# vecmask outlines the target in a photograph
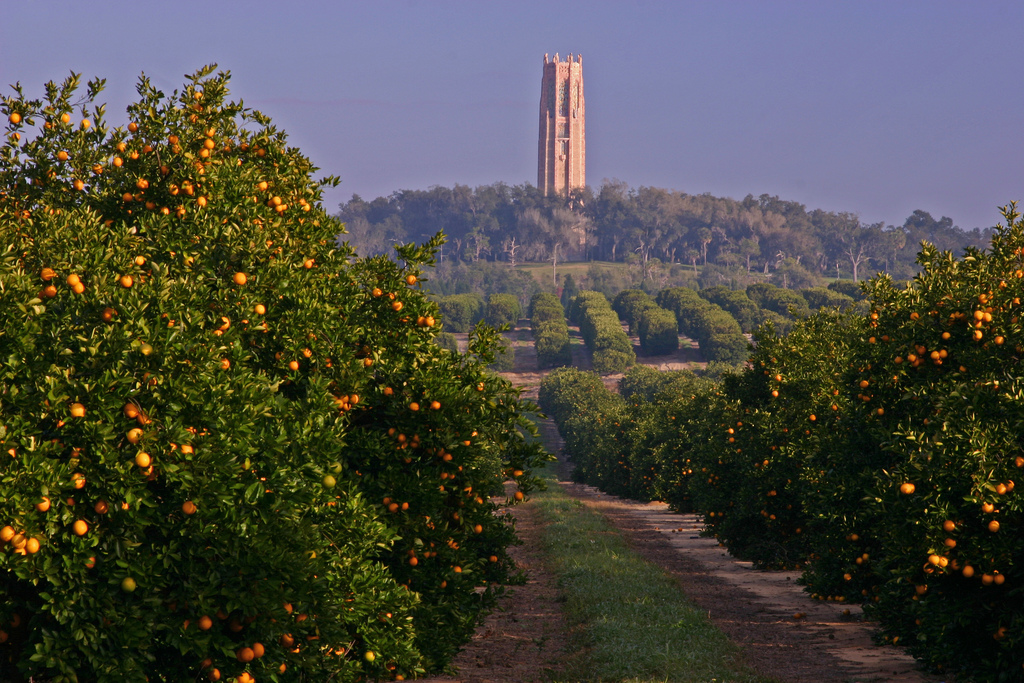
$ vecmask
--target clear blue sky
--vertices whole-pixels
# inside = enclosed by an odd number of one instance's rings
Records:
[[[113,122],[134,94],[135,79],[143,71],[165,92],[181,86],[183,75],[213,61],[233,74],[233,95],[268,114],[320,168],[344,181],[326,197],[330,211],[355,192],[366,198],[439,184],[536,183],[536,143],[542,54],[582,53],[587,105],[588,182],[596,189],[604,179],[738,198],[767,192],[817,208],[856,212],[864,221],[900,224],[915,208],[950,217],[963,229],[996,224],[997,207],[1024,196],[1023,1],[711,2],[488,2],[248,0],[244,2],[115,0],[4,0],[0,5],[0,87],[19,81],[37,95],[46,80],[60,80],[72,70],[109,79],[105,97]]]

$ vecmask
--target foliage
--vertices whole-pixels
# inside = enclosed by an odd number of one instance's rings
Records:
[[[800,291],[808,306],[812,310],[818,310],[825,307],[845,310],[853,306],[855,302],[854,298],[831,289],[820,287],[804,289]]]
[[[455,334],[450,332],[439,332],[435,338],[435,342],[442,348],[454,353],[458,353],[458,343]]]
[[[576,285],[612,296],[628,286],[650,291],[684,283],[681,267],[704,288],[723,284],[735,289],[758,277],[792,289],[814,286],[821,278],[851,277],[883,270],[904,279],[915,272],[914,257],[922,239],[956,252],[968,246],[985,244],[988,232],[960,230],[948,217],[936,219],[922,209],[914,212],[902,225],[864,224],[854,214],[808,209],[802,204],[767,195],[747,196],[741,200],[648,187],[631,188],[618,181],[607,181],[599,188],[582,190],[569,198],[559,195],[545,196],[532,185],[434,186],[426,190],[402,190],[368,201],[355,195],[340,207],[340,218],[348,225],[354,245],[366,253],[384,253],[392,242],[423,240],[440,228],[452,238],[443,255],[445,266],[502,262],[596,260],[636,263],[636,275],[627,281],[606,270]],[[443,293],[492,293],[474,288]],[[519,296],[524,304],[532,293]]]
[[[704,299],[696,291],[685,288],[669,288],[658,293],[657,304],[675,314],[680,333],[696,340],[705,359],[709,361],[717,361],[733,364],[744,362],[748,353],[748,343],[735,319],[723,308]]]
[[[497,328],[507,325],[515,327],[521,315],[521,307],[517,298],[510,294],[493,294],[488,297],[485,311],[484,320],[488,325]]]
[[[827,289],[850,297],[856,301],[863,301],[866,297],[862,284],[847,280],[838,280],[828,284]]]
[[[499,346],[496,350],[494,361],[487,366],[492,370],[498,372],[512,372],[515,362],[515,348],[508,339],[501,337]]]
[[[580,327],[580,332],[591,354],[594,369],[601,374],[622,372],[636,361],[636,357],[632,345],[607,299],[601,293],[584,290],[574,299],[570,308],[569,318]]]
[[[818,599],[865,602],[865,613],[878,621],[884,642],[902,644],[931,668],[977,682],[1017,680],[1024,651],[1020,630],[1024,615],[1018,596],[1024,560],[1024,510],[1014,486],[1024,463],[1024,381],[1021,369],[1024,346],[1021,301],[1024,297],[1024,221],[1011,204],[987,251],[971,250],[961,259],[926,244],[919,255],[920,274],[906,287],[883,275],[868,284],[870,309],[864,314],[827,309],[795,322],[789,336],[778,337],[769,326],[756,333],[756,349],[746,369],[726,376],[719,387],[694,391],[689,398],[650,397],[653,380],[641,375],[620,385],[625,404],[601,395],[594,381],[578,374],[561,376],[541,390],[543,400],[558,407],[559,427],[575,431],[584,477],[607,490],[662,497],[679,510],[692,504],[704,517],[706,528],[735,554],[763,566],[802,566],[808,591]],[[653,465],[639,456],[653,445],[662,450]],[[641,472],[655,477],[651,489],[638,486]],[[673,291],[665,299],[681,300],[685,295]],[[655,421],[644,417],[666,410]]]
[[[80,98],[77,75],[47,87],[44,100],[25,99],[18,85],[2,104],[8,130],[0,151],[0,358],[0,446],[6,460],[0,476],[0,673],[3,680],[102,681],[175,681],[217,677],[347,681],[416,676],[445,666],[513,567],[505,549],[515,541],[502,482],[513,477],[525,493],[537,482],[530,470],[545,457],[527,438],[529,407],[505,381],[484,372],[496,342],[494,331],[476,330],[467,356],[449,353],[434,343],[438,310],[425,296],[418,279],[444,240],[397,247],[395,258],[360,259],[334,239],[342,227],[319,207],[322,183],[312,179],[313,167],[264,116],[228,100],[228,76],[209,67],[190,77],[183,90],[165,96],[142,77],[126,126],[111,127],[95,98],[103,83],[94,80]]]
[[[638,326],[640,344],[642,352],[647,356],[666,355],[675,352],[679,345],[677,322],[672,312],[656,306],[644,309],[640,316]]]
[[[793,319],[805,317],[810,313],[807,301],[799,292],[780,288],[774,285],[766,283],[757,283],[748,286],[746,292],[749,298],[756,303],[759,307]]]
[[[441,320],[449,332],[467,333],[474,325],[482,319],[484,312],[484,302],[477,294],[456,294],[440,297],[437,302],[441,315]]]
[[[572,364],[571,344],[564,311],[558,298],[548,293],[539,293],[530,301],[530,317],[539,368],[565,366]]]
[[[627,324],[630,336],[638,333],[637,329],[641,314],[645,309],[657,307],[654,301],[645,291],[634,289],[627,289],[618,293],[612,302],[612,308],[621,320]]]
[[[729,289],[723,285],[697,291],[700,296],[708,301],[721,307],[733,316],[744,333],[751,333],[761,321],[759,307],[747,295],[745,291]]]
[[[511,267],[508,263],[499,262],[477,261],[470,263],[446,260],[425,273],[425,279],[429,278],[431,292],[436,295],[465,294],[473,294],[484,300],[495,294],[510,294],[516,297],[521,307],[525,305],[533,295],[542,290],[541,284],[527,272]]]

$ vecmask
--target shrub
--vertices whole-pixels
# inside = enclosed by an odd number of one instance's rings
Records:
[[[636,334],[640,316],[643,311],[656,306],[654,300],[644,291],[635,289],[621,290],[612,303],[612,308],[623,322],[627,323],[630,335]]]
[[[483,300],[477,294],[456,294],[441,297],[438,301],[442,321],[448,331],[464,333],[469,331],[483,316]]]
[[[487,366],[492,370],[498,372],[510,372],[514,369],[515,348],[508,340],[502,337],[493,362]]]
[[[493,294],[488,298],[484,320],[491,326],[496,328],[507,325],[515,328],[521,314],[521,308],[518,299],[512,294]]]
[[[825,307],[833,308],[837,308],[841,310],[846,310],[854,305],[855,301],[853,297],[822,287],[803,289],[800,293],[806,301],[808,306],[811,310],[818,310]]]
[[[783,289],[767,283],[755,283],[748,286],[746,292],[749,298],[761,308],[773,311],[783,316],[793,319],[805,317],[810,313],[807,302],[798,292],[787,289]]]
[[[743,333],[751,333],[760,322],[758,306],[748,297],[745,291],[732,290],[724,286],[718,286],[698,291],[700,296],[708,301],[721,307],[732,315],[740,326]]]
[[[458,343],[455,334],[450,332],[439,332],[435,338],[435,342],[443,349],[445,349],[453,353],[458,353]]]
[[[265,117],[227,100],[227,76],[207,68],[190,78],[183,91],[165,97],[143,79],[126,128],[107,125],[94,81],[85,97],[75,95],[78,77],[47,86],[45,101],[8,96],[0,108],[10,130],[0,149],[0,222],[5,244],[0,265],[0,444],[5,460],[0,479],[0,676],[6,680],[191,680],[202,676],[236,678],[244,671],[273,680],[353,680],[417,675],[446,666],[513,565],[504,550],[515,540],[503,506],[505,472],[519,468],[526,491],[536,483],[529,470],[544,458],[523,436],[531,431],[515,391],[473,359],[441,351],[434,342],[436,307],[425,298],[417,280],[443,239],[397,248],[396,258],[359,259],[334,241],[342,226],[323,211],[312,166]],[[482,330],[470,341],[475,356],[489,360],[496,339]],[[90,125],[65,123],[77,109]],[[265,654],[244,663],[258,642]],[[426,558],[422,547],[437,547],[438,557]]]
[[[571,317],[576,321],[580,328],[581,335],[591,353],[593,366],[596,371],[603,374],[622,372],[635,362],[635,352],[618,319],[604,295],[593,291],[582,291],[573,301],[571,308]]]
[[[679,344],[677,322],[673,313],[652,304],[652,307],[645,309],[640,316],[638,326],[640,343],[643,353],[650,356],[671,354],[678,348]]]
[[[826,288],[837,293],[850,297],[856,301],[860,301],[865,300],[867,296],[864,291],[863,284],[847,280],[838,280],[829,284]]]
[[[530,315],[539,368],[554,367],[572,364],[571,344],[563,308],[557,297],[552,294],[542,293],[534,296],[530,303]]]

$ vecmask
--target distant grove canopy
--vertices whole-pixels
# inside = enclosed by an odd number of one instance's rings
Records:
[[[959,254],[965,246],[984,246],[990,239],[991,229],[962,230],[946,217],[936,220],[925,210],[916,210],[900,226],[862,223],[854,213],[809,210],[802,204],[767,195],[740,200],[648,187],[630,188],[620,181],[606,181],[595,195],[591,188],[574,191],[569,197],[545,196],[529,183],[512,186],[500,182],[475,188],[434,186],[427,190],[400,190],[368,202],[357,195],[339,208],[349,234],[343,237],[364,254],[387,252],[396,242],[423,241],[442,229],[450,240],[443,250],[442,260],[523,262],[550,260],[556,252],[559,261],[623,261],[630,257],[696,267],[709,264],[748,272],[771,273],[782,266],[797,267],[820,277],[864,279],[882,269],[898,279],[916,274],[915,258],[922,240]]]

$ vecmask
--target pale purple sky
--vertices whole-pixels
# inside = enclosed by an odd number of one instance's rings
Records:
[[[399,190],[439,185],[535,182],[540,77],[543,53],[582,53],[587,105],[588,182],[596,189],[604,179],[738,198],[767,192],[817,208],[856,212],[864,221],[900,224],[916,208],[947,216],[964,229],[994,225],[999,219],[997,207],[1024,196],[1024,55],[1024,2],[906,1],[532,2],[491,2],[249,0],[245,2],[116,0],[0,2],[0,87],[19,81],[35,95],[46,80],[61,80],[72,70],[109,79],[105,99],[111,121],[120,122],[140,71],[167,92],[182,85],[183,75],[213,61],[233,73],[232,94],[268,114],[325,173],[341,176],[343,184],[325,196],[329,211],[356,192],[367,199]]]

